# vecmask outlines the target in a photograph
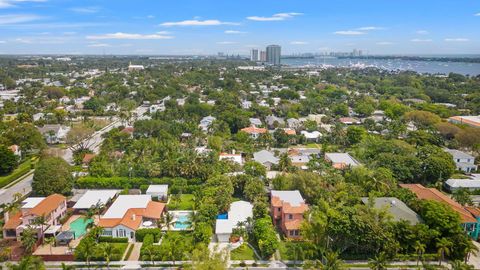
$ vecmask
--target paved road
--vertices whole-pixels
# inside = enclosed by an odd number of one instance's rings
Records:
[[[33,170],[20,181],[14,185],[8,188],[4,189],[0,189],[0,205],[12,202],[14,197],[14,194],[19,193],[26,195],[31,192],[32,189],[31,186],[33,178]],[[121,120],[117,119],[105,127],[98,131],[94,133],[91,137],[87,139],[90,143],[89,144],[94,153],[98,153],[100,150],[100,146],[103,140],[102,135],[117,127],[122,126]],[[132,111],[134,120],[143,115],[149,108],[144,106],[140,106]],[[72,164],[73,162],[72,152],[70,149],[66,149],[62,156],[66,161]]]
[[[32,188],[31,189],[31,185],[33,178],[33,170],[26,175],[22,176],[24,178],[11,187],[4,189],[0,189],[0,205],[12,202],[16,193],[20,193],[23,195],[25,195],[31,192]]]

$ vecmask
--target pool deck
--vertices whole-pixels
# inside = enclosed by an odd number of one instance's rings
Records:
[[[174,224],[177,220],[179,215],[188,215],[194,211],[188,210],[177,210],[175,211],[169,211],[169,213],[173,215],[173,222]],[[194,229],[192,228],[175,228],[175,226],[170,226],[170,231],[190,231]],[[165,226],[161,227],[162,231],[167,231],[167,227]]]

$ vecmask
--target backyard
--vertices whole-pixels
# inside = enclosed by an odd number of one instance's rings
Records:
[[[194,195],[192,194],[182,194],[178,196],[176,195],[172,195],[169,201],[168,206],[169,210],[193,210],[194,206]]]

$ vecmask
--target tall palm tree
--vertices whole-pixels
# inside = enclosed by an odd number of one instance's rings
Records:
[[[163,214],[162,221],[163,225],[167,227],[167,231],[169,231],[171,226],[172,226],[174,217],[173,216],[171,213],[167,212],[164,216]]]
[[[148,257],[150,260],[153,266],[154,264],[155,266],[155,249],[153,245],[150,245],[146,247],[145,250],[148,255]]]
[[[388,259],[385,253],[383,252],[381,252],[374,257],[375,258],[370,259],[368,264],[369,264],[370,269],[375,270],[386,270],[387,268],[388,263]]]
[[[46,217],[43,215],[39,216],[38,216],[34,219],[32,224],[38,226],[40,226],[40,238],[43,245],[44,238],[45,226],[48,225]]]
[[[101,248],[103,255],[105,258],[106,263],[107,267],[107,269],[111,269],[109,267],[111,258],[113,255],[113,246],[109,243],[103,243],[101,246]]]
[[[54,246],[56,242],[55,237],[48,237],[50,238],[46,238],[44,242],[45,244],[49,245],[50,253],[51,256],[53,254],[52,247]]]
[[[93,210],[94,212],[97,216],[98,220],[100,219],[100,215],[102,211],[105,206],[100,200],[93,206]]]
[[[472,253],[475,254],[477,254],[479,250],[479,248],[475,245],[473,241],[469,241],[466,247],[465,248],[465,255],[464,262],[467,263],[468,263],[468,259],[469,260]]]
[[[449,240],[445,238],[442,238],[436,243],[437,253],[439,257],[439,265],[441,265],[441,262],[445,259],[445,255],[449,255],[451,251],[452,250],[450,250],[453,244]]]
[[[88,222],[89,220],[93,219],[93,218],[95,215],[95,210],[92,205],[92,207],[91,207],[84,213],[83,213],[82,217],[84,221],[84,222]]]
[[[29,226],[30,227],[25,228],[22,233],[21,236],[21,241],[23,248],[24,246],[25,251],[27,254],[31,254],[37,241],[38,231],[36,229]]]
[[[94,250],[96,246],[96,242],[92,239],[91,238],[87,238],[83,240],[81,245],[78,246],[77,249],[81,254],[85,260],[88,269],[90,269],[90,261],[95,251]]]
[[[419,265],[419,261],[422,260],[424,254],[426,250],[426,245],[420,242],[421,241],[416,241],[414,245],[415,253],[418,255],[417,260],[417,266]]]

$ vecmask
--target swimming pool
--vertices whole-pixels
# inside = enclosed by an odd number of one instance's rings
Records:
[[[77,239],[86,234],[86,230],[89,224],[93,222],[93,220],[91,219],[87,219],[87,220],[82,217],[81,217],[70,223],[70,231],[73,231],[75,235],[75,239]]]
[[[175,217],[177,218],[174,224],[174,228],[176,229],[183,230],[188,229],[190,226],[189,222],[189,218],[188,214],[179,214]]]

